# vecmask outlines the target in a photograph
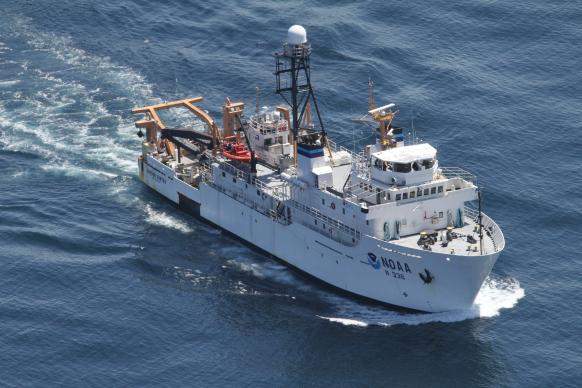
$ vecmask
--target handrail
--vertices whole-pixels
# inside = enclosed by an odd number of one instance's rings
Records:
[[[505,245],[505,240],[503,234],[498,226],[490,217],[483,213],[481,213],[481,221],[484,234],[490,237],[492,241],[495,252],[497,252],[503,249]],[[471,207],[465,206],[464,209],[464,216],[479,225],[479,212]]]
[[[443,177],[448,179],[458,177],[465,180],[477,185],[477,177],[466,170],[458,167],[439,167],[440,172]]]
[[[326,140],[328,144],[333,152],[344,151],[348,153],[352,158],[352,163],[360,163],[364,162],[363,156],[361,154],[357,153],[354,152],[336,143],[328,138]]]
[[[361,238],[361,233],[357,230],[353,228],[348,226],[337,220],[329,217],[323,214],[318,210],[312,207],[309,207],[298,202],[294,200],[287,201],[296,209],[301,211],[309,216],[314,219],[319,220],[327,225],[331,228],[335,229],[352,237],[357,241]]]

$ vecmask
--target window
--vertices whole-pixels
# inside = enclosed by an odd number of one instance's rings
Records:
[[[403,193],[402,195],[402,199],[404,200],[408,199],[408,193]]]
[[[260,190],[257,190],[257,195],[260,196]]]
[[[401,200],[401,194],[396,194],[396,200],[398,200],[396,201]]]
[[[442,193],[443,191],[443,186],[439,186],[438,189],[438,193]]]
[[[411,170],[411,164],[409,163],[403,164],[405,163],[393,163],[393,167],[395,172],[404,173],[409,173]]]
[[[369,220],[366,220],[366,225],[369,225]]]
[[[415,198],[416,194],[416,192],[412,191],[410,193],[410,198]]]
[[[443,211],[439,212],[439,218],[443,218],[443,212],[441,212]]]
[[[345,216],[345,208],[344,209],[343,207],[342,212]]]
[[[431,194],[436,194],[436,187],[432,187],[431,190]]]
[[[222,175],[222,177],[225,177],[225,173],[223,170]]]
[[[325,205],[325,199],[322,198],[321,202],[322,200],[322,205]]]
[[[232,179],[233,183],[236,183],[236,179],[234,176]]]
[[[417,197],[423,196],[422,195],[422,189],[419,188],[417,192]]]
[[[429,195],[429,190],[430,189],[426,188],[425,187],[423,195]]]
[[[381,160],[376,158],[375,157],[374,163],[374,167],[380,170],[382,170],[382,166],[383,164]]]

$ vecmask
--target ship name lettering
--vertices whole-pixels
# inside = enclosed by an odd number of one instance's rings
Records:
[[[161,183],[166,184],[166,180],[165,179],[154,172],[152,170],[148,169],[147,172],[150,177],[157,182]]]
[[[407,263],[401,264],[398,260],[388,259],[382,256],[381,257],[381,261],[384,268],[389,269],[396,270],[396,269],[401,272],[412,273],[411,269]]]

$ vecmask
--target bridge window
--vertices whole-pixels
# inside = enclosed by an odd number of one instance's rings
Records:
[[[431,190],[431,194],[436,194],[436,187],[432,187]]]
[[[404,200],[408,199],[408,193],[403,193],[402,195],[402,199]]]
[[[381,160],[376,158],[375,159],[374,161],[374,165],[377,169],[381,170],[383,169],[382,164],[383,164]]]
[[[429,189],[427,188],[424,189],[424,193],[425,197],[427,195],[429,195]]]
[[[410,198],[415,198],[416,194],[416,192],[412,191],[410,193]]]
[[[423,196],[422,195],[422,189],[419,188],[417,191],[417,197]]]
[[[438,193],[442,193],[443,191],[443,186],[439,186],[438,189]]]
[[[409,163],[394,163],[394,171],[400,173],[407,173],[411,171],[411,164]]]
[[[396,194],[396,200],[398,200],[396,201],[401,200],[401,194]]]

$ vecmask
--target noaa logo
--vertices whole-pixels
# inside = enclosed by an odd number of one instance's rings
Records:
[[[381,261],[376,257],[376,255],[370,252],[368,254],[368,261],[371,266],[375,269],[377,270],[380,269],[381,265]]]

